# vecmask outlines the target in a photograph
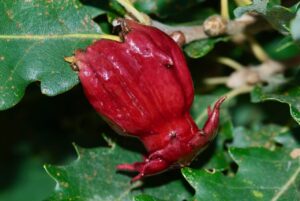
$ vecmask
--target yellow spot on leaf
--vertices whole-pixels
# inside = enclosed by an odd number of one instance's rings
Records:
[[[70,185],[66,182],[61,182],[61,184],[60,182],[61,186],[65,187],[63,188],[68,188],[69,186]]]
[[[263,196],[264,196],[262,192],[254,190],[253,192],[252,190],[253,195],[258,198],[263,198]]]
[[[7,10],[7,12],[6,13],[9,18],[9,19],[13,20],[14,17],[13,12],[12,10]]]

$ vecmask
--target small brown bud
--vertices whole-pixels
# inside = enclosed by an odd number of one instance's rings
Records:
[[[226,33],[227,27],[227,20],[218,15],[215,15],[208,18],[204,21],[203,26],[204,31],[208,36],[213,37],[222,35]]]
[[[180,46],[184,45],[186,42],[186,40],[184,34],[180,31],[174,31],[176,32],[172,32],[170,35],[171,38]]]

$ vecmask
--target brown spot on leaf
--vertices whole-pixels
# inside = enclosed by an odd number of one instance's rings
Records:
[[[300,157],[300,148],[297,148],[293,149],[290,153],[291,158],[295,159],[299,157]]]

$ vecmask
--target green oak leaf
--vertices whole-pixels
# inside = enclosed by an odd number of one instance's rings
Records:
[[[99,7],[100,9],[105,11],[111,15],[115,15],[115,17],[119,17],[124,15],[126,14],[126,10],[124,8],[121,4],[119,4],[117,0],[107,0],[103,1],[93,0],[81,0],[83,1],[87,2],[86,3],[91,5],[95,7]]]
[[[269,9],[273,7],[278,6],[281,4],[281,0],[253,0],[252,4],[244,6],[239,7],[234,10],[234,15],[237,17],[239,17],[243,15],[244,13],[249,12],[255,12],[266,15]]]
[[[147,178],[145,181],[145,186],[142,186],[143,194],[136,197],[136,195],[141,193],[139,188],[135,188],[129,183],[131,178],[123,174],[116,172],[115,168],[118,163],[129,163],[141,160],[141,155],[123,148],[116,144],[109,148],[103,147],[88,149],[76,148],[78,153],[78,160],[67,166],[57,167],[49,165],[45,166],[47,171],[56,181],[58,185],[54,194],[49,200],[63,200],[69,197],[76,200],[100,199],[101,200],[116,200],[122,198],[121,200],[148,200],[157,200],[156,198],[168,201],[168,200],[181,201],[190,197],[190,193],[186,188],[183,181],[176,177],[170,172]],[[224,169],[229,166],[228,157],[224,155],[223,144],[225,140],[232,137],[232,125],[226,120],[225,120],[220,129],[220,137],[217,138],[217,144],[216,153],[212,159],[204,166],[207,168]],[[197,119],[197,114],[202,113],[206,114],[206,110],[207,106],[212,104],[218,97],[211,94],[211,96],[196,96],[191,112]],[[161,183],[157,183],[169,175],[172,179]],[[227,116],[226,112],[222,109],[223,113],[222,120]],[[199,155],[199,161],[201,161],[203,155]],[[203,123],[203,121],[199,119],[199,123]],[[151,184],[149,187],[147,184]]]
[[[269,0],[253,0],[252,4],[246,6],[242,6],[235,9],[234,11],[234,15],[237,17],[241,17],[244,13],[248,12],[252,12],[254,11],[262,14],[266,14],[267,7]]]
[[[280,144],[287,148],[295,148],[300,147],[300,141],[298,137],[297,139],[298,133],[297,131],[293,132],[292,132],[288,130],[288,131],[285,132],[287,133],[282,133],[274,138],[275,141]]]
[[[62,93],[70,89],[79,82],[76,73],[72,71],[68,64],[64,61],[64,57],[72,55],[75,49],[87,47],[94,39],[99,38],[101,31],[100,27],[93,22],[92,18],[104,12],[103,11],[81,4],[79,0],[68,0],[56,1],[34,0],[27,1],[21,0],[0,0],[0,47],[0,110],[4,110],[13,106],[19,102],[23,96],[26,88],[31,83],[39,81],[42,93],[47,95],[52,96]]]
[[[300,157],[293,153],[300,149],[279,149],[272,151],[261,148],[246,148],[248,149],[230,147],[229,152],[233,160],[237,163],[238,167],[236,175],[232,176],[225,175],[221,172],[208,172],[204,170],[199,170],[188,168],[181,169],[184,176],[195,190],[197,192],[192,200],[226,201],[238,201],[245,200],[250,201],[261,200],[284,201],[295,201],[300,200],[300,192],[299,188],[300,176]]]
[[[147,195],[139,195],[135,197],[134,200],[135,201],[163,201],[165,200],[158,199],[154,197]]]
[[[272,26],[279,31],[284,34],[288,34],[289,32],[289,27],[291,20],[295,17],[295,13],[294,13],[288,8],[281,6],[275,6],[267,10],[265,17]]]
[[[135,7],[141,11],[142,11],[149,14],[155,14],[161,17],[172,16],[177,15],[177,13],[186,10],[195,6],[205,1],[206,0],[171,0],[167,1],[163,0],[152,1],[136,0],[134,3]]]
[[[195,41],[188,44],[184,47],[184,50],[186,54],[190,57],[195,59],[200,58],[204,56],[210,52],[218,42],[225,42],[229,40],[229,37],[218,37],[216,38],[212,38],[200,40]]]
[[[153,185],[166,176],[167,175],[158,175],[154,177],[145,179],[145,185],[141,186],[141,182],[131,184],[130,180],[132,177],[120,172],[116,172],[116,165],[122,163],[130,163],[143,160],[139,153],[138,154],[123,148],[112,142],[110,147],[101,147],[89,149],[85,149],[75,146],[78,155],[78,159],[69,165],[57,167],[59,166],[46,165],[45,168],[47,172],[57,183],[54,194],[48,199],[52,201],[65,200],[87,201],[85,200],[117,201],[115,200],[126,201],[133,200],[134,196],[142,192],[152,196],[158,197],[162,199],[178,201],[189,198],[190,194],[184,185],[182,180],[172,178],[164,183],[157,185]],[[147,180],[148,180],[151,186],[147,186]]]
[[[288,34],[289,32],[289,25],[291,20],[295,17],[295,13],[293,8],[289,8],[281,6],[280,5],[280,1],[276,0],[254,0],[252,4],[251,5],[239,7],[234,10],[234,13],[236,17],[240,17],[242,15],[247,12],[255,12],[261,14],[273,27],[279,31],[284,34]]]
[[[291,27],[291,34],[294,40],[298,42],[299,45],[300,43],[300,8],[297,12],[296,16],[291,22],[290,29]]]
[[[119,161],[133,162],[138,159],[137,155],[132,154],[125,157],[120,153],[122,150],[114,144],[111,148],[106,148],[84,149],[75,146],[78,156],[77,160],[67,166],[58,167],[50,165],[44,165],[47,172],[57,183],[54,195],[48,200],[76,200],[80,201],[89,200],[132,200],[130,192],[134,187],[134,186],[130,184],[130,178],[116,172],[115,167]]]
[[[254,88],[254,89],[251,93],[251,98],[252,102],[256,103],[259,102],[266,101],[270,100],[288,104],[290,108],[290,113],[297,123],[300,124],[300,104],[299,106],[300,100],[300,87],[296,86],[285,89],[269,90],[269,88],[267,87],[262,87],[258,86]]]
[[[233,141],[230,145],[230,146],[242,148],[253,147],[264,147],[264,148],[272,150],[276,148],[278,142],[276,139],[277,137],[281,137],[286,135],[290,136],[291,134],[289,131],[288,127],[282,127],[278,125],[272,124],[268,125],[266,125],[257,127],[252,129],[248,129],[244,127],[238,127],[234,129],[234,134]]]
[[[293,38],[290,36],[282,36],[273,40],[264,46],[264,48],[270,57],[275,60],[282,60],[287,59],[298,56],[300,53],[300,47],[295,42],[295,40],[298,40],[297,38]],[[300,43],[300,35],[299,37],[299,41]]]

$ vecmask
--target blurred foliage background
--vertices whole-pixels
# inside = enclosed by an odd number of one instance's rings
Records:
[[[119,192],[112,191],[110,197],[100,191],[97,195],[100,188],[115,189],[120,176],[123,186],[129,185],[130,176],[113,172],[113,161],[110,168],[114,175],[111,188],[107,183],[98,180],[90,186],[74,188],[79,182],[74,177],[81,178],[81,174],[93,166],[88,162],[91,153],[106,154],[104,147],[109,147],[101,134],[104,133],[116,142],[118,148],[112,156],[128,158],[139,158],[137,152],[145,152],[137,140],[118,136],[109,127],[94,111],[86,100],[76,75],[62,58],[71,55],[76,48],[83,48],[92,42],[93,38],[79,39],[73,38],[55,39],[55,45],[48,37],[33,45],[25,39],[11,39],[4,38],[12,35],[25,34],[50,35],[54,33],[65,35],[72,33],[95,34],[112,33],[111,20],[117,16],[121,16],[126,12],[117,1],[106,1],[86,0],[76,1],[66,0],[57,2],[36,0],[28,2],[20,0],[0,0],[0,59],[6,57],[0,64],[0,101],[1,105],[0,120],[0,200],[6,201],[33,200],[63,200],[69,197],[75,200],[90,200],[89,195],[95,193],[93,200],[117,200],[116,196],[125,191],[122,186]],[[222,113],[222,122],[218,138],[191,166],[195,171],[188,168],[183,170],[182,174],[177,170],[151,178],[147,178],[144,186],[126,196],[122,200],[187,200],[200,197],[207,201],[206,193],[215,191],[199,185],[202,180],[210,180],[225,186],[230,185],[214,175],[210,178],[198,169],[206,168],[227,175],[235,175],[238,171],[239,157],[256,156],[252,147],[266,148],[258,151],[264,157],[268,157],[267,150],[275,151],[274,158],[288,156],[288,149],[298,149],[300,144],[299,126],[300,118],[299,55],[300,27],[299,2],[291,0],[283,1],[274,0],[266,1],[253,0],[249,6],[240,6],[236,3],[249,1],[229,1],[229,11],[231,19],[239,18],[236,13],[251,12],[258,13],[265,24],[271,24],[271,28],[256,34],[255,38],[270,58],[277,61],[294,62],[293,67],[281,73],[281,77],[268,84],[258,84],[256,89],[246,94],[237,96],[227,103]],[[202,82],[209,77],[229,76],[233,71],[215,60],[219,56],[232,58],[246,66],[257,65],[261,62],[256,58],[248,42],[238,43],[224,36],[198,41],[187,44],[183,47],[193,79],[197,96],[191,111],[195,119],[199,118],[206,107],[220,95],[227,93],[231,90],[223,85],[211,86]],[[200,24],[211,15],[220,13],[220,1],[191,0],[187,1],[179,0],[163,1],[137,0],[133,3],[137,9],[148,14],[151,18],[167,24],[176,25],[191,25]],[[293,176],[294,187],[278,200],[300,200],[299,171],[300,163],[290,163],[293,171],[283,175],[270,171],[276,179]],[[82,152],[82,162],[72,162],[78,157],[72,143],[84,148]],[[71,190],[58,188],[53,178],[62,186],[61,180],[73,186]],[[26,51],[30,51],[25,59],[19,59]],[[256,200],[245,192],[246,200]],[[58,173],[65,173],[64,178],[54,177]],[[49,16],[37,18],[39,12],[44,16],[47,11]],[[94,163],[101,169],[101,159]],[[261,192],[253,191],[255,196],[260,198]],[[49,175],[45,171],[43,164],[52,164],[46,168]],[[89,25],[77,23],[86,20]],[[258,177],[253,173],[249,173],[251,178]],[[245,148],[245,152],[233,148]],[[267,194],[262,200],[270,200]],[[12,74],[14,83],[9,83]],[[61,24],[54,28],[50,24]],[[219,196],[211,200],[222,200]],[[17,69],[18,73],[13,74],[13,69]],[[65,169],[55,169],[56,165]],[[69,29],[61,28],[67,24]],[[175,191],[177,195],[168,195]],[[22,15],[17,13],[27,10]],[[272,184],[261,184],[265,187]],[[254,160],[253,164],[261,164]],[[11,21],[10,12],[14,17]],[[287,181],[282,181],[283,187]],[[43,28],[36,28],[35,24]],[[22,68],[15,68],[19,64]],[[228,190],[228,194],[235,193]],[[19,28],[16,23],[22,24]],[[62,46],[54,48],[58,44]]]

